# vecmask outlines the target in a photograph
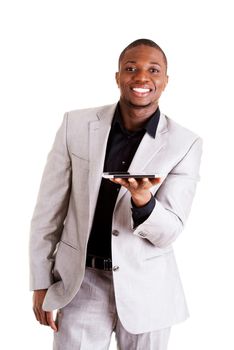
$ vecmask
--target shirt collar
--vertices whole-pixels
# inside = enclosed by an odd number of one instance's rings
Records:
[[[142,132],[143,128],[151,137],[155,138],[158,124],[159,123],[160,113],[159,106],[154,113],[150,116],[148,121],[147,122],[141,130]],[[114,127],[117,125],[119,125],[121,129],[124,133],[130,133],[129,131],[125,129],[123,124],[121,112],[120,107],[118,102],[114,115],[114,117],[112,123],[112,127]]]

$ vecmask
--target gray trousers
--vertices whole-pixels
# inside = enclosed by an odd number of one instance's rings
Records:
[[[170,332],[170,328],[152,332],[140,334],[130,334],[124,329],[118,317],[116,309],[112,276],[112,272],[99,270],[90,268],[86,268],[85,276],[80,289],[72,301],[66,306],[57,312],[58,333],[54,333],[54,341],[53,350],[108,350],[109,348],[112,333],[115,332],[117,344],[119,350],[166,350]],[[142,317],[147,317],[147,315],[142,315]]]

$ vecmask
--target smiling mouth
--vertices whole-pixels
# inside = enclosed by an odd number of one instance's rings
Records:
[[[132,88],[133,91],[141,93],[145,93],[150,92],[150,89],[148,88]]]
[[[134,87],[135,88],[131,88],[131,91],[137,96],[142,97],[148,95],[152,90],[150,88]]]

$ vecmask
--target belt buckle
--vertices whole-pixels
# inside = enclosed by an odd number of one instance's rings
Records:
[[[106,259],[103,260],[104,271],[111,271],[112,269],[112,262],[110,258]]]

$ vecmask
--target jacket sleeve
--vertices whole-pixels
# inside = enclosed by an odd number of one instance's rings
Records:
[[[186,154],[169,173],[155,195],[156,201],[155,207],[148,219],[138,226],[136,228],[133,233],[142,238],[149,240],[154,245],[160,248],[165,248],[175,241],[182,230],[188,217],[195,193],[197,182],[199,179],[199,171],[202,148],[202,142],[201,138],[197,138],[193,143]]]
[[[49,154],[42,178],[38,196],[31,223],[29,251],[30,259],[30,290],[47,289],[53,283],[52,270],[54,261],[53,256],[55,250],[63,229],[63,225],[67,212],[70,194],[71,180],[71,164],[67,146],[66,133],[67,135],[67,121],[68,115],[65,114],[62,124],[57,133],[55,139],[52,149]]]

